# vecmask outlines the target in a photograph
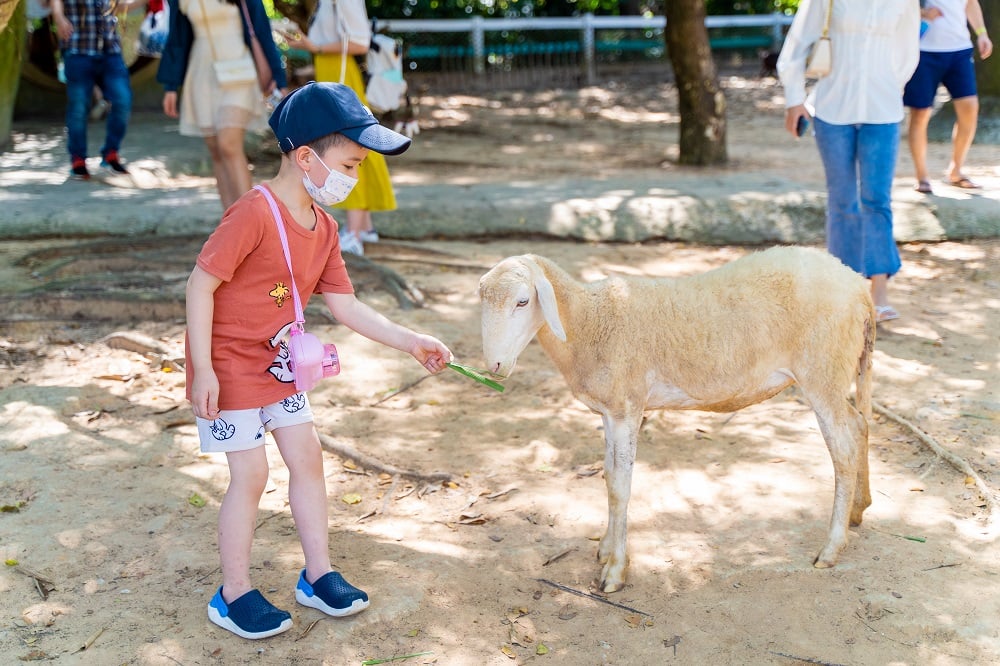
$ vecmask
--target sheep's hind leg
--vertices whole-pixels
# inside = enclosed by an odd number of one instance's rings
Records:
[[[814,566],[818,568],[829,568],[835,565],[840,552],[846,545],[849,519],[853,517],[858,505],[856,495],[864,495],[867,488],[867,473],[865,473],[865,483],[859,488],[859,478],[862,470],[867,471],[867,461],[861,463],[860,456],[867,455],[867,445],[862,445],[856,410],[845,401],[833,410],[815,404],[817,419],[833,463],[835,476],[835,492],[827,542],[814,561]]]
[[[608,496],[609,513],[607,530],[600,542],[598,553],[599,561],[604,565],[600,580],[600,588],[605,592],[614,592],[624,588],[627,563],[627,512],[631,489],[631,482],[636,452],[638,427],[641,422],[641,413],[638,419],[628,418],[616,419],[604,413],[603,418],[605,433],[605,478]]]
[[[857,410],[851,407],[852,412],[855,416],[856,425],[856,439],[858,446],[857,484],[854,495],[850,518],[850,525],[855,526],[862,524],[863,513],[872,503],[870,491],[869,474],[869,425],[866,418]]]

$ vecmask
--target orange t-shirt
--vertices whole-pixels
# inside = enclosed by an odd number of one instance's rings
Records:
[[[251,189],[227,210],[219,225],[205,243],[197,259],[197,266],[223,281],[214,294],[214,314],[211,346],[213,367],[220,384],[219,408],[229,410],[262,407],[295,394],[294,379],[288,364],[288,350],[284,339],[296,317],[288,270],[277,228],[268,204],[261,193]],[[316,227],[309,231],[296,222],[279,198],[275,197],[283,219],[296,283],[304,309],[312,293],[350,294],[354,292],[340,249],[337,223],[327,211],[314,203]],[[186,371],[188,400],[193,376],[192,363],[187,358]]]

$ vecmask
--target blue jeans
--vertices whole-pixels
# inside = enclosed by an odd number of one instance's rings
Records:
[[[900,268],[901,262],[893,236],[893,220],[891,206],[891,191],[898,150],[900,131],[898,123],[834,125],[815,118],[815,135],[825,172],[828,196],[826,229],[828,250],[846,265],[866,277],[884,274],[892,277]]]
[[[132,105],[132,94],[128,70],[120,54],[104,54],[97,56],[63,53],[66,80],[67,96],[66,120],[68,151],[71,156],[87,157],[87,127],[93,89],[96,84],[101,90],[105,99],[111,105],[107,119],[105,144],[101,151],[102,157],[111,151],[119,150],[126,131]]]

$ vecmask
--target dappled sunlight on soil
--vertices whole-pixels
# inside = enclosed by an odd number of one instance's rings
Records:
[[[7,337],[2,347],[9,369],[0,380],[0,417],[4,422],[1,499],[20,511],[4,514],[0,555],[56,582],[48,601],[41,601],[26,575],[8,567],[0,577],[4,611],[17,620],[0,642],[5,654],[28,654],[27,640],[50,655],[68,652],[101,628],[106,629],[88,650],[97,662],[194,663],[208,655],[235,662],[256,659],[258,646],[272,662],[355,663],[378,656],[434,651],[423,663],[510,664],[500,648],[508,646],[522,663],[544,642],[552,664],[662,663],[674,653],[693,663],[781,663],[775,652],[841,663],[946,663],[952,657],[985,664],[1000,654],[992,619],[1000,610],[988,574],[1000,564],[982,496],[956,470],[930,454],[910,432],[878,416],[871,426],[872,504],[834,569],[820,572],[810,564],[823,543],[833,495],[833,470],[814,416],[795,389],[735,414],[660,412],[650,414],[642,429],[630,508],[630,564],[626,589],[608,598],[629,611],[560,591],[545,580],[589,594],[600,571],[595,552],[607,520],[601,420],[576,401],[537,344],[528,345],[501,395],[453,373],[429,376],[407,356],[385,349],[311,313],[311,331],[338,344],[345,372],[319,385],[311,396],[320,432],[381,461],[424,474],[448,472],[449,484],[380,474],[326,454],[334,564],[372,593],[373,608],[348,621],[319,620],[319,613],[296,606],[289,593],[302,560],[287,502],[287,471],[271,447],[273,489],[262,500],[253,560],[255,582],[296,617],[294,631],[256,646],[235,640],[207,625],[203,608],[218,582],[214,519],[228,480],[224,459],[200,454],[180,374],[140,354],[97,342],[114,325],[59,322],[29,338]],[[876,354],[876,399],[903,414],[995,483],[1000,447],[997,426],[997,344],[1000,243],[908,245],[892,292],[903,318],[880,331]],[[428,308],[402,312],[385,293],[366,293],[364,298],[396,320],[440,336],[469,366],[481,364],[476,284],[480,275],[505,255],[534,252],[551,258],[587,281],[618,273],[680,277],[711,269],[753,250],[740,247],[703,248],[679,244],[621,245],[495,240],[488,243],[426,242],[424,261],[394,260],[390,243],[370,253],[408,277],[429,296]],[[182,321],[139,321],[133,326],[180,354]],[[512,629],[532,624],[533,642],[512,643]],[[460,257],[475,269],[434,264],[434,257]]]

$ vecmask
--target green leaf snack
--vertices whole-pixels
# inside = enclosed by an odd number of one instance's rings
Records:
[[[505,388],[503,385],[487,377],[470,367],[452,362],[448,362],[447,366],[459,373],[475,380],[499,392],[503,392]]]

